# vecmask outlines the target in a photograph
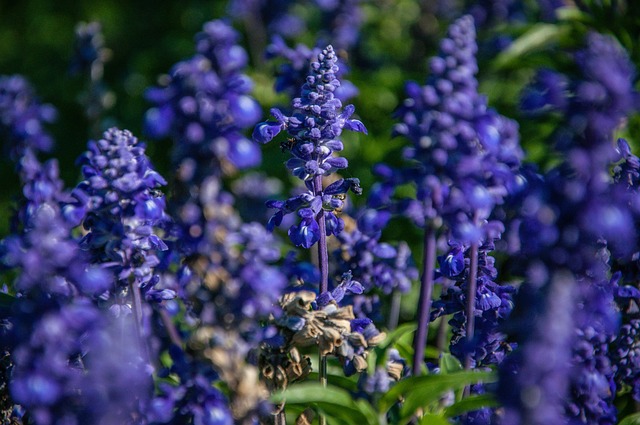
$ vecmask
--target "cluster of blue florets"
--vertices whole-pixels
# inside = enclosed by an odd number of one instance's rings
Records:
[[[375,62],[361,28],[374,10],[362,0],[308,2],[321,26],[314,48],[290,44],[310,24],[296,14],[298,5],[288,1],[233,0],[226,9],[252,36],[245,51],[239,34],[227,20],[209,21],[195,37],[193,55],[170,68],[144,95],[150,105],[143,119],[145,137],[172,145],[167,156],[170,171],[163,177],[147,154],[147,146],[130,131],[112,126],[90,141],[78,160],[80,181],[67,190],[56,159],[41,159],[54,151],[54,139],[46,129],[58,116],[53,107],[40,101],[22,76],[0,76],[0,139],[20,181],[21,191],[11,212],[10,231],[0,242],[0,270],[7,281],[0,291],[0,418],[8,423],[46,425],[287,424],[287,414],[300,413],[295,423],[311,423],[311,409],[300,409],[295,387],[316,371],[324,385],[340,372],[339,388],[308,387],[303,393],[318,406],[321,424],[338,404],[340,421],[354,412],[372,423],[448,420],[461,424],[614,424],[640,400],[640,160],[618,132],[637,126],[632,116],[640,109],[634,61],[613,36],[583,29],[584,43],[553,50],[564,66],[538,68],[520,91],[518,111],[504,115],[482,93],[480,62],[499,50],[498,68],[520,50],[536,50],[531,38],[496,35],[478,40],[477,33],[501,22],[522,23],[529,7],[514,1],[459,1],[445,14],[442,3],[414,5],[420,16],[411,32],[422,31],[432,15],[456,16],[429,63],[425,83],[407,82],[389,134],[401,154],[372,168],[372,176],[350,174],[347,143],[369,132],[348,100],[361,93],[345,76],[351,51],[357,64]],[[90,77],[83,105],[94,130],[107,122],[103,70],[110,54],[98,23],[79,24],[71,72]],[[567,7],[588,27],[588,14],[607,9],[601,2],[539,1],[538,16],[548,22],[531,30],[534,36],[547,36],[573,19]],[[527,164],[519,133],[522,125],[538,125],[548,133],[545,161]],[[262,156],[287,155],[283,165],[293,177],[289,183],[269,176]],[[265,99],[278,99],[289,95],[290,105],[270,108],[272,119],[261,122]],[[274,91],[268,93],[254,74],[272,69],[275,61]],[[388,90],[375,107],[396,96]],[[277,139],[281,152],[268,152]],[[420,404],[415,394],[434,400]],[[367,192],[366,201],[350,199]]]

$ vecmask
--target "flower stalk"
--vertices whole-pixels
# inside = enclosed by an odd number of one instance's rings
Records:
[[[414,351],[412,372],[414,377],[421,374],[421,370],[424,359],[425,348],[428,336],[429,314],[431,307],[431,302],[433,286],[433,282],[436,254],[436,241],[435,230],[432,226],[425,224],[424,241],[423,267],[422,271],[420,294],[418,306],[418,326],[414,340]]]
[[[477,285],[478,265],[478,242],[472,243],[469,251],[470,263],[466,302],[466,334],[468,343],[470,343],[474,337],[475,329],[475,306]],[[470,369],[472,364],[472,354],[467,352],[465,359],[465,369]]]
[[[317,215],[319,231],[318,250],[318,262],[320,273],[319,293],[322,294],[328,291],[328,254],[326,236],[326,223],[323,209]],[[319,380],[323,387],[327,387],[327,358],[320,350],[319,355]],[[315,196],[322,196],[323,188],[322,175],[315,176],[313,184]],[[321,425],[326,425],[326,418],[320,414],[319,421]]]

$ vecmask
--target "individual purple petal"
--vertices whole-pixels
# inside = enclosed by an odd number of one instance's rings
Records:
[[[271,141],[282,129],[281,123],[271,122],[264,122],[257,125],[254,130],[252,136],[253,140],[261,144],[265,144]]]
[[[312,218],[303,218],[301,222],[297,225],[292,226],[289,230],[288,233],[291,240],[296,246],[301,246],[308,249],[320,239],[320,231],[318,223]]]

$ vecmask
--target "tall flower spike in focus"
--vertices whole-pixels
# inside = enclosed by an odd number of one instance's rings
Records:
[[[287,168],[305,183],[306,191],[285,201],[268,201],[267,206],[277,210],[267,224],[270,230],[281,224],[284,215],[297,212],[300,222],[291,226],[288,233],[293,244],[309,249],[317,242],[318,262],[320,276],[318,300],[314,311],[308,311],[317,294],[307,292],[300,313],[327,316],[329,311],[336,313],[337,304],[347,291],[362,293],[361,284],[351,280],[351,273],[345,273],[343,283],[329,293],[329,262],[327,246],[327,236],[337,235],[344,229],[344,223],[337,213],[342,207],[345,194],[350,190],[359,195],[362,191],[357,178],[338,179],[324,188],[323,178],[338,170],[347,168],[347,159],[333,154],[343,150],[343,143],[338,139],[344,129],[368,133],[362,122],[351,118],[356,109],[351,104],[342,109],[342,103],[335,95],[335,90],[339,87],[337,57],[330,44],[318,56],[318,61],[310,63],[310,72],[301,90],[301,96],[292,100],[293,113],[289,116],[275,108],[270,111],[276,120],[258,124],[253,131],[253,139],[264,144],[269,142],[282,131],[286,130],[290,137],[281,146],[293,155],[286,163]],[[282,298],[285,322],[281,331],[288,335],[287,327],[296,321],[301,326],[296,334],[307,335],[291,343],[307,345],[319,344],[319,379],[324,386],[327,382],[327,355],[337,350],[343,355],[343,367],[347,370],[362,370],[367,347],[384,338],[368,318],[365,324],[354,320],[351,306],[338,310],[344,313],[342,330],[326,329],[329,336],[325,339],[314,337],[318,331],[307,318],[288,318],[287,297],[296,298],[296,294],[287,294]],[[338,336],[343,333],[364,333],[366,328],[367,337],[358,338],[364,343],[352,348],[344,338]],[[320,424],[326,424],[325,419],[321,415]],[[275,413],[281,418],[284,413],[280,411]],[[358,362],[359,367],[353,367],[352,362]]]
[[[336,195],[341,195],[350,190],[357,194],[361,193],[358,178],[340,179],[324,188],[323,178],[340,169],[345,169],[349,163],[346,159],[333,154],[344,149],[339,137],[344,129],[365,133],[368,133],[361,121],[351,118],[356,109],[351,104],[342,109],[342,102],[334,96],[334,92],[340,85],[340,81],[336,78],[337,68],[337,56],[330,45],[318,55],[318,62],[311,62],[311,72],[302,88],[301,97],[293,99],[291,116],[286,116],[279,110],[275,108],[270,111],[277,121],[257,124],[253,133],[254,140],[264,144],[269,142],[282,131],[286,130],[290,137],[284,144],[293,157],[287,161],[286,166],[297,177],[304,181],[308,191],[284,201],[269,201],[268,206],[278,210],[268,223],[271,229],[280,224],[284,215],[297,212],[301,221],[289,229],[289,236],[295,245],[309,248],[320,240],[321,233],[338,234],[343,228],[345,223],[334,213],[343,206],[343,201]]]

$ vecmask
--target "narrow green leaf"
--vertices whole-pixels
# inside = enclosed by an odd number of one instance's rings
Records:
[[[441,353],[436,347],[428,346],[427,346],[425,350],[425,356],[429,358],[439,358],[441,354]]]
[[[559,40],[566,30],[564,27],[556,24],[539,23],[534,25],[527,31],[519,37],[504,51],[499,54],[496,58],[493,65],[495,69],[500,69],[505,68],[517,61],[523,56],[534,51],[539,50],[547,46],[554,41]]]
[[[377,414],[370,405],[365,402],[355,402],[350,393],[340,388],[333,386],[324,387],[319,383],[311,382],[290,386],[286,391],[274,394],[271,400],[276,403],[284,402],[288,405],[302,405],[307,407],[314,404],[324,415],[335,419],[334,423],[338,423],[348,425],[378,425],[377,418]],[[333,423],[329,419],[327,423]]]
[[[448,353],[443,353],[440,359],[440,368],[441,374],[448,374],[456,372],[463,370],[463,368],[460,362],[457,358],[452,355]]]
[[[350,378],[341,375],[333,374],[329,374],[328,381],[330,385],[344,389],[348,391],[354,391],[354,392],[358,390],[357,382]],[[307,378],[307,382],[319,381],[318,372],[311,372]]]
[[[413,357],[413,347],[409,344],[399,341],[393,346],[398,350],[398,351],[401,357],[405,358],[406,359],[412,359]]]
[[[384,351],[372,350],[369,354],[367,360],[367,373],[369,376],[373,376],[376,370],[376,366],[382,366],[386,360],[386,356]],[[378,353],[380,355],[378,358]],[[380,360],[377,359],[380,358]]]
[[[446,408],[443,414],[447,417],[455,417],[467,412],[487,407],[495,407],[499,405],[496,399],[490,394],[481,394],[479,395],[472,395],[461,400]]]
[[[390,389],[380,400],[379,407],[381,412],[386,412],[395,403],[401,398],[405,398],[405,402],[403,407],[403,411],[409,414],[413,414],[417,408],[427,405],[435,401],[439,400],[443,393],[449,390],[455,390],[474,383],[481,382],[487,383],[494,382],[497,378],[494,372],[466,371],[462,371],[445,375],[431,375],[411,377],[400,382]]]
[[[445,418],[439,415],[427,413],[420,420],[419,424],[422,425],[451,425],[449,421]]]
[[[576,7],[572,6],[563,7],[556,9],[555,14],[559,22],[560,21],[570,21],[587,22],[591,20],[591,17]]]
[[[625,417],[625,418],[620,421],[618,425],[640,425],[640,412],[638,412]]]
[[[400,326],[387,334],[387,336],[384,341],[377,346],[378,349],[384,351],[406,334],[414,332],[417,328],[417,324],[413,323],[408,323]]]
[[[355,401],[356,404],[360,410],[367,419],[366,423],[370,424],[374,424],[378,425],[379,423],[378,415],[374,408],[365,400],[360,399]]]

